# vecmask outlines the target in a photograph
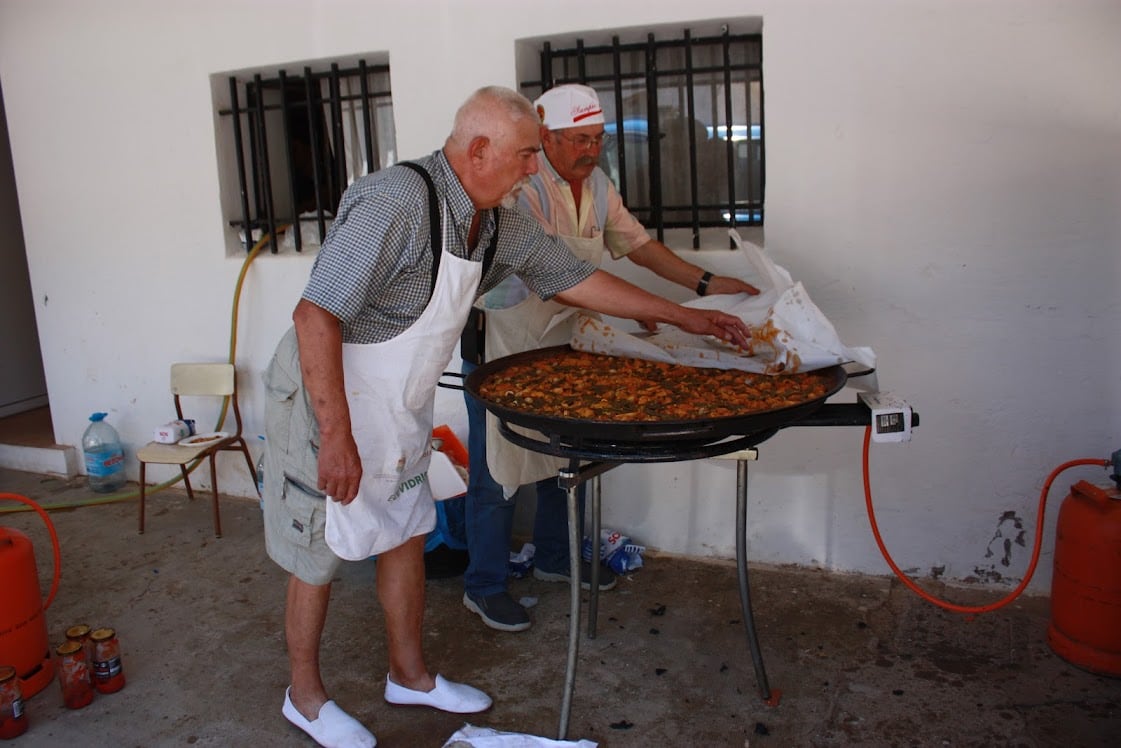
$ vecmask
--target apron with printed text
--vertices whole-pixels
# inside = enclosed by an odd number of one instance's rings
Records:
[[[542,300],[531,293],[526,299],[508,309],[486,310],[485,345],[487,361],[533,349],[568,344],[572,336],[572,317],[548,329],[555,316],[571,309],[557,302]],[[502,436],[495,415],[487,412],[487,463],[493,477],[510,496],[520,486],[556,475],[560,468],[567,465],[567,460],[527,450],[515,445]],[[576,256],[597,266],[601,264],[605,247],[603,235],[590,238],[558,235],[570,248]],[[511,425],[511,428],[539,438],[541,434]]]
[[[344,381],[353,434],[361,458],[363,473],[357,498],[346,506],[328,498],[325,535],[327,543],[341,559],[358,560],[393,549],[413,537],[430,532],[435,527],[436,511],[426,474],[430,458],[435,390],[438,380],[450,361],[481,279],[482,263],[456,257],[445,249],[440,259],[440,268],[430,302],[413,325],[395,338],[377,344],[343,344]],[[444,207],[444,247],[450,246],[446,203]]]

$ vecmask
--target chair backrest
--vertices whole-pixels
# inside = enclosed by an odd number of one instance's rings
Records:
[[[235,366],[228,363],[176,363],[171,366],[171,392],[177,396],[224,396],[233,395],[236,390]]]
[[[171,366],[171,386],[177,417],[183,419],[185,416],[180,397],[224,397],[220,421],[225,421],[227,404],[233,412],[233,429],[226,427],[226,431],[240,437],[243,429],[236,388],[236,371],[234,365],[227,363],[176,363]]]

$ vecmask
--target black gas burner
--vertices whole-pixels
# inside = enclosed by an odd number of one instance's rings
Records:
[[[715,457],[759,445],[776,434],[781,429],[792,427],[833,427],[866,426],[870,424],[870,409],[861,402],[848,403],[828,403],[821,405],[804,416],[777,426],[746,434],[716,435],[699,433],[693,438],[679,438],[660,440],[605,439],[591,431],[586,434],[530,432],[516,430],[503,418],[499,417],[499,428],[504,437],[513,443],[528,450],[558,457],[624,463],[652,463],[685,461]],[[918,414],[913,415],[913,424],[917,426]]]
[[[610,462],[645,463],[674,462],[709,458],[755,446],[777,433],[778,429],[773,428],[751,434],[666,441],[628,441],[606,440],[590,436],[537,432],[537,438],[512,429],[506,421],[499,419],[499,430],[507,440],[525,449],[558,457]]]

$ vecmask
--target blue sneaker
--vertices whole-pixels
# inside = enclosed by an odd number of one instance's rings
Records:
[[[507,592],[503,591],[492,595],[482,596],[477,596],[465,591],[463,598],[463,604],[469,610],[479,615],[485,625],[493,629],[510,632],[519,632],[530,628],[531,622],[525,608],[517,602],[513,600]]]
[[[559,582],[570,583],[570,572],[568,566],[559,572],[549,572],[535,566],[533,573],[534,577],[539,580],[549,582]],[[617,583],[616,573],[601,565],[599,572],[599,582],[598,589],[605,592],[615,587]],[[591,567],[590,562],[581,561],[581,589],[590,590]]]

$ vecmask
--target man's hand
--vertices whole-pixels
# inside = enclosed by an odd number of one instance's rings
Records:
[[[746,293],[750,295],[758,295],[759,289],[735,277],[723,276],[715,276],[709,281],[706,294],[708,296],[719,294],[725,294]]]
[[[737,278],[728,276],[713,276],[709,282],[706,296],[718,294],[730,294],[745,293],[751,295],[756,295],[760,293],[757,288]],[[649,332],[657,332],[658,325],[656,321],[645,319],[636,319],[641,327]]]
[[[686,314],[681,320],[674,323],[678,328],[694,334],[711,335],[744,348],[749,347],[751,329],[744,321],[734,316],[714,310],[706,310],[683,308]]]
[[[334,437],[322,437],[318,458],[318,488],[333,500],[345,505],[350,503],[357,496],[362,475],[362,467],[355,441],[349,431]]]

